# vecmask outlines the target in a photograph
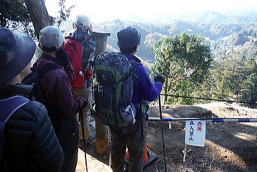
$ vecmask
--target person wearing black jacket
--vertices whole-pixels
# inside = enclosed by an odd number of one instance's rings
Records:
[[[46,109],[43,104],[39,103],[40,102],[30,100],[28,103],[16,110],[7,122],[5,126],[5,133],[4,137],[5,145],[4,163],[4,170],[1,166],[1,171],[9,171],[14,172],[18,171],[31,172],[57,172],[61,171],[64,159],[64,154],[53,128]],[[7,99],[14,96],[19,95],[23,96],[27,94],[29,86],[25,86],[19,84],[29,71],[30,66],[30,62],[34,54],[36,47],[34,42],[31,38],[24,34],[4,28],[0,28],[0,99],[2,102]],[[0,106],[0,115],[6,107]]]

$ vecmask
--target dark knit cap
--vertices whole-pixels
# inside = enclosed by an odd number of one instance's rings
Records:
[[[141,36],[136,29],[130,26],[126,28],[121,30],[117,33],[118,40],[118,44],[120,48],[120,49],[125,50],[129,50],[133,48],[138,45],[140,45],[140,40]]]

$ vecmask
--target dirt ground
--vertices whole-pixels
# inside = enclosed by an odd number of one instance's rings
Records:
[[[243,171],[252,172],[257,171],[257,123],[238,123],[234,122],[216,123],[207,122],[206,141],[204,147],[187,146],[186,151],[186,155],[184,155],[185,141],[185,137],[184,122],[171,122],[173,123],[164,122],[164,138],[166,158],[167,170],[169,172],[188,172],[209,171],[226,172]],[[163,117],[192,117],[225,118],[257,118],[257,109],[244,108],[235,104],[221,103],[213,103],[192,106],[174,107],[163,106]],[[149,125],[147,143],[150,149],[158,155],[158,161],[144,171],[148,172],[164,172],[163,147],[160,122],[153,122],[149,121]],[[109,157],[108,152],[105,156],[101,157],[95,154],[94,145],[89,145],[87,151],[88,172],[111,171],[109,167]],[[79,160],[77,172],[85,171],[83,151],[81,151],[79,155]],[[158,107],[156,106],[152,106],[149,112],[149,116],[159,117]],[[183,157],[185,156],[184,161],[183,163]]]

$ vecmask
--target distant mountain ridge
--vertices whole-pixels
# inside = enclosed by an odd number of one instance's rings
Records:
[[[257,10],[248,10],[246,11],[234,11],[229,13],[209,12],[211,11],[202,12],[194,14],[182,15],[176,17],[164,18],[158,22],[153,23],[145,22],[126,21],[116,20],[97,24],[95,30],[109,32],[112,34],[108,39],[108,46],[110,50],[118,50],[117,41],[117,32],[122,29],[128,26],[134,26],[141,34],[141,43],[138,55],[143,59],[149,62],[154,62],[154,55],[151,48],[155,42],[165,37],[170,37],[181,34],[185,32],[205,37],[208,44],[210,44],[214,55],[218,58],[224,58],[232,52],[243,49],[247,54],[237,56],[240,58],[246,58],[244,57],[250,55],[256,59],[257,52],[251,52],[252,53],[247,52],[247,47],[252,51],[256,48],[257,32]]]

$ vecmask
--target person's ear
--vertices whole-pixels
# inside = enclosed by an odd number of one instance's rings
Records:
[[[19,75],[22,81],[28,74],[29,74],[31,70],[30,71],[31,65],[31,60],[20,73]]]
[[[89,32],[92,33],[93,32],[92,25],[91,23],[89,26]]]
[[[139,45],[137,45],[136,50],[137,53],[139,49]]]
[[[60,48],[63,49],[64,47],[64,42],[63,42]]]
[[[84,30],[87,32],[89,32],[89,27],[87,26],[83,26]]]

